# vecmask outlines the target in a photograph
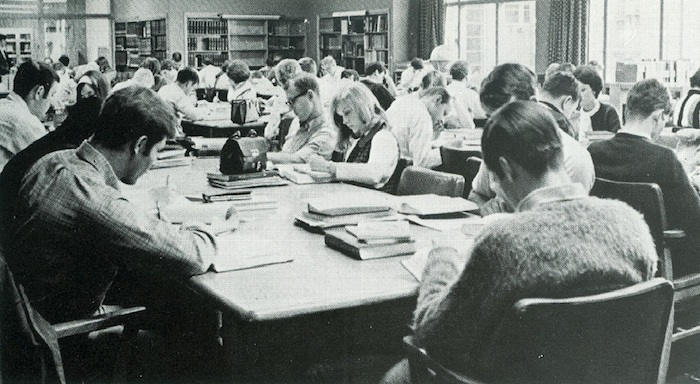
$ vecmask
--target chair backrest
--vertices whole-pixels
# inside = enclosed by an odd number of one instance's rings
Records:
[[[466,159],[466,163],[465,170],[462,174],[465,179],[465,186],[463,194],[463,198],[468,198],[468,196],[471,191],[472,187],[472,183],[482,165],[482,159],[478,157],[473,156]]]
[[[437,171],[417,166],[410,166],[405,168],[400,178],[397,191],[397,195],[407,195],[432,194],[455,197],[461,197],[464,189],[464,177],[460,175]]]
[[[562,299],[527,298],[519,300],[505,316],[493,343],[496,347],[490,349],[485,357],[486,371],[492,373],[486,380],[495,382],[580,383],[654,383],[663,382],[665,375],[664,346],[671,341],[667,332],[673,301],[673,286],[667,279],[657,278],[652,280],[610,292],[588,296]],[[433,360],[420,356],[426,352],[407,346],[412,378],[422,371],[429,370],[433,375],[447,372],[446,379],[431,382],[469,382],[465,380],[454,380],[461,375],[448,370]]]
[[[440,152],[442,163],[441,167],[444,171],[452,173],[458,173],[459,170],[463,168],[465,161],[470,157],[476,157],[481,158],[482,154],[480,150],[468,149],[463,148],[452,145],[447,144],[440,146]]]
[[[630,182],[625,182],[615,181],[599,178],[597,178],[589,195],[604,198],[615,199],[626,203],[643,215],[653,237],[659,259],[659,272],[668,279],[672,279],[672,269],[670,253],[664,243],[664,232],[667,228],[667,221],[665,208],[661,189],[656,183]]]

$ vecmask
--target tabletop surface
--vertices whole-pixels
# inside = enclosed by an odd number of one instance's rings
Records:
[[[244,270],[220,273],[211,272],[190,278],[191,287],[222,310],[231,312],[240,319],[248,321],[262,321],[288,318],[300,315],[377,303],[394,299],[413,297],[417,294],[418,282],[399,262],[410,256],[403,256],[361,261],[353,259],[325,246],[324,237],[307,231],[294,225],[294,217],[307,207],[305,203],[308,198],[338,194],[349,195],[365,194],[369,197],[384,198],[390,196],[381,192],[341,183],[298,185],[255,189],[254,194],[274,197],[278,203],[278,209],[245,214],[250,215],[237,231],[259,243],[260,249],[275,252],[284,252],[294,257],[294,262]],[[207,185],[205,172],[216,169],[216,159],[195,159],[191,167],[152,170],[139,180],[136,187],[145,188],[165,185],[166,181],[180,194],[191,194],[211,190]],[[432,240],[439,232],[412,224],[411,229],[418,249],[429,247]]]

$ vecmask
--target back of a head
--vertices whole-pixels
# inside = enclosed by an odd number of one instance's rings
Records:
[[[599,74],[597,69],[591,65],[583,65],[576,68],[576,69],[573,73],[577,80],[582,83],[590,86],[590,87],[593,92],[595,97],[598,97],[603,87],[603,83],[602,79]]]
[[[139,68],[134,74],[131,80],[135,84],[140,85],[144,87],[151,88],[155,83],[155,79],[153,73],[149,69],[143,68]]]
[[[161,64],[159,60],[157,58],[153,57],[148,57],[144,59],[140,65],[141,68],[145,68],[150,70],[154,75],[159,74],[161,70]]]
[[[662,110],[669,114],[671,110],[670,95],[668,90],[662,83],[655,79],[647,79],[638,82],[629,90],[627,97],[627,104],[625,112],[625,116],[628,121],[635,120],[644,120],[656,111]]]
[[[418,70],[420,70],[424,68],[423,60],[417,57],[411,60],[410,65],[413,69]]]
[[[447,85],[447,81],[440,71],[432,70],[424,75],[421,81],[421,89],[428,89],[434,87],[444,87]]]
[[[537,84],[535,74],[528,68],[520,64],[512,63],[506,63],[498,66],[482,81],[480,95],[480,99],[483,106],[487,112],[492,112],[512,100],[529,100],[535,96]]]
[[[180,63],[182,60],[182,54],[179,52],[175,52],[172,54],[172,58],[175,63]]]
[[[366,65],[365,70],[365,74],[367,75],[371,75],[378,71],[381,74],[385,72],[385,67],[383,63],[378,61],[376,61],[370,63]]]
[[[68,67],[70,60],[68,56],[66,55],[61,55],[58,60],[64,67]]]
[[[175,63],[171,60],[169,59],[165,59],[167,60],[163,60],[161,64],[161,71],[166,70],[172,70],[176,68],[176,67]]]
[[[107,58],[103,56],[99,56],[95,61],[95,62],[98,66],[99,70],[103,73],[108,70],[110,69],[110,67],[109,62]]]
[[[187,84],[189,81],[193,84],[199,84],[199,76],[197,72],[194,68],[190,67],[185,67],[180,70],[177,75],[176,82],[182,84]]]
[[[226,70],[226,73],[229,78],[237,84],[245,81],[250,78],[250,70],[247,64],[240,60],[232,60],[229,64]]]
[[[445,104],[449,103],[450,99],[450,95],[444,86],[435,86],[425,89],[421,89],[418,93],[419,98],[431,98],[439,95],[439,104]]]
[[[287,84],[287,88],[293,87],[301,94],[311,90],[317,95],[320,93],[319,88],[319,84],[316,76],[309,73],[302,73],[289,80]]]
[[[542,87],[543,92],[556,99],[562,96],[571,96],[574,101],[580,100],[580,93],[577,81],[573,74],[566,72],[556,72],[546,79]]]
[[[38,86],[43,86],[44,90],[42,97],[46,98],[54,82],[60,82],[59,77],[53,68],[42,62],[36,62],[30,59],[26,61],[19,66],[14,79],[13,86],[13,91],[25,100],[33,89]]]
[[[557,169],[563,165],[562,144],[559,129],[552,115],[545,107],[534,101],[514,101],[507,104],[494,113],[487,122],[481,140],[481,145],[484,162],[487,168],[502,178],[504,173],[499,161],[500,156],[506,158],[522,167],[534,177],[541,177],[548,169]]]
[[[347,78],[352,80],[353,81],[359,81],[359,75],[357,71],[353,69],[345,69],[341,74],[341,78]]]
[[[321,60],[321,67],[323,68],[327,68],[337,66],[335,58],[332,56],[328,55]]]
[[[131,86],[114,92],[106,99],[97,120],[96,128],[92,141],[104,147],[112,149],[118,149],[142,136],[148,137],[147,150],[164,138],[175,138],[177,121],[173,107],[169,105],[150,88]]]
[[[282,59],[275,67],[275,76],[279,84],[283,85],[287,83],[291,78],[295,76],[301,72],[301,68],[297,60],[291,59]]]
[[[454,80],[459,81],[466,79],[469,73],[469,65],[466,61],[462,60],[458,60],[453,63],[450,68],[450,75]]]
[[[312,58],[308,57],[304,57],[298,60],[298,61],[302,71],[310,74],[315,75],[317,74],[318,70],[316,63]]]
[[[691,76],[690,81],[690,86],[693,87],[700,88],[700,69],[699,69]]]
[[[211,58],[210,58],[207,57],[202,60],[202,64],[205,66],[209,65],[213,65],[213,62]]]

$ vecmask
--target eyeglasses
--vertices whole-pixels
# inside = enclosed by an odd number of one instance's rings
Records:
[[[302,96],[306,95],[308,91],[305,91],[295,96],[286,102],[287,105],[291,107],[292,106],[293,106],[297,99]]]

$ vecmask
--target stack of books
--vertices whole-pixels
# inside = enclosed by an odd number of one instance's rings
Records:
[[[162,150],[157,153],[157,158],[151,166],[151,169],[164,168],[182,166],[188,166],[192,164],[192,157],[185,157],[186,149],[181,147],[176,148],[171,148]]]
[[[275,166],[278,170],[280,175],[281,176],[297,184],[303,184],[326,183],[335,181],[335,177],[331,174],[327,172],[312,171],[309,164],[280,164]]]
[[[411,237],[408,221],[380,221],[360,222],[355,226],[333,229],[326,231],[325,238],[326,245],[358,260],[365,260],[411,254],[416,253],[415,240]]]
[[[240,189],[261,187],[287,185],[288,183],[280,177],[278,173],[273,171],[262,171],[258,172],[234,175],[225,175],[219,172],[213,172],[207,173],[209,184],[215,187],[226,189]]]
[[[302,212],[295,217],[295,224],[313,232],[322,232],[326,229],[331,228],[357,224],[359,222],[373,220],[388,220],[395,219],[399,216],[391,206],[389,202],[383,200],[359,199],[338,196],[313,199],[308,200],[307,211]]]

